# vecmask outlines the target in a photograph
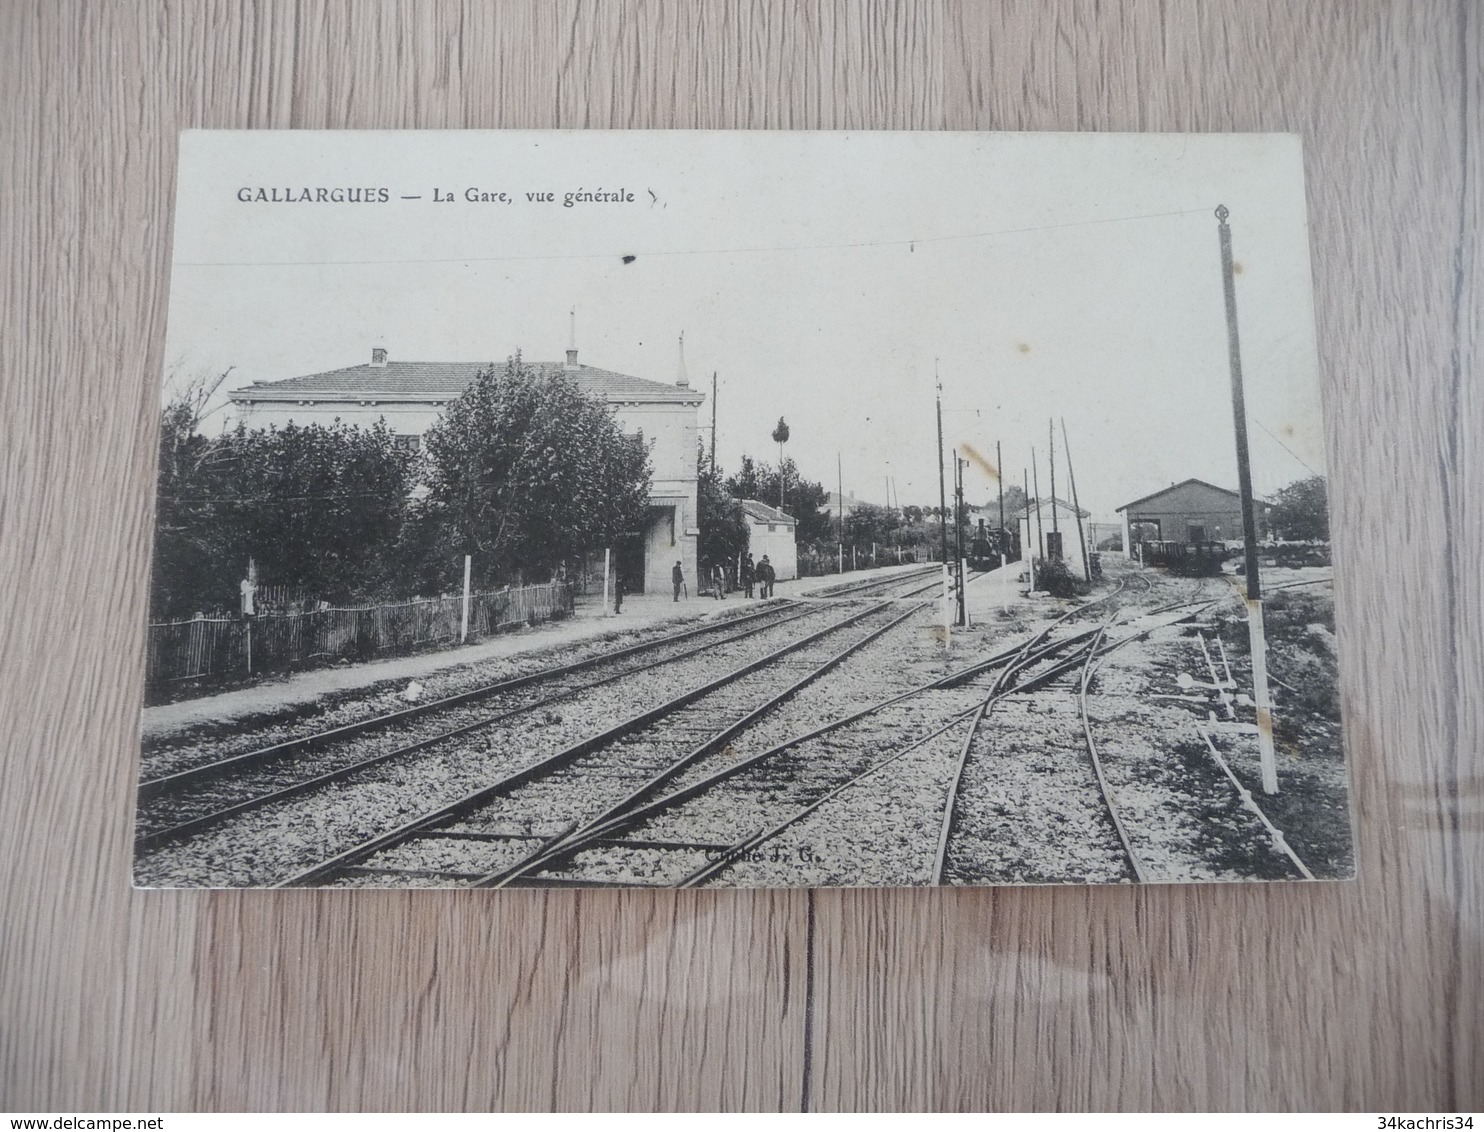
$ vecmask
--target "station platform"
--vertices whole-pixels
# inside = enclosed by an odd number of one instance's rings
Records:
[[[264,714],[308,703],[325,695],[393,681],[409,680],[459,666],[568,646],[669,624],[701,623],[708,619],[737,614],[739,607],[759,604],[735,592],[720,600],[692,592],[675,602],[670,592],[626,595],[620,614],[603,604],[601,594],[579,595],[572,618],[489,638],[475,643],[362,663],[322,668],[276,677],[266,677],[261,683],[142,709],[142,729],[145,736],[166,734],[199,724],[218,723]],[[832,576],[799,579],[775,583],[775,598],[797,597],[836,585],[916,570],[915,566],[893,566]]]

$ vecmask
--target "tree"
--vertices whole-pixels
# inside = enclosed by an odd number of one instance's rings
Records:
[[[785,460],[782,472],[765,463],[759,463],[744,455],[738,473],[726,479],[725,486],[728,492],[736,498],[762,501],[783,495],[785,482],[788,486],[782,510],[797,520],[796,539],[801,543],[827,542],[833,547],[832,520],[821,509],[828,498],[823,485],[803,478],[792,460]]]
[[[197,432],[204,400],[188,390],[162,410],[151,615],[160,618],[236,608],[239,584],[252,558],[264,582],[292,586],[310,597],[339,601],[369,598],[383,587],[389,575],[413,473],[413,456],[398,448],[384,422],[369,430],[344,426],[249,430],[244,426],[214,439]]]
[[[518,353],[499,371],[484,369],[424,437],[428,473],[429,511],[461,553],[474,554],[481,581],[488,584],[550,573],[564,560],[610,543],[641,529],[650,491],[649,449],[641,436],[625,436],[606,404],[586,396],[565,375],[544,376],[523,364]]]
[[[779,485],[779,509],[784,509],[784,492],[786,484],[786,468],[783,455],[783,446],[790,438],[790,430],[784,418],[780,416],[778,423],[772,433],[772,438],[779,446],[780,461],[779,465],[782,475]]]
[[[399,446],[384,420],[367,429],[338,423],[251,430],[242,425],[222,439],[227,452],[218,468],[229,485],[215,511],[224,533],[234,591],[249,556],[256,562],[261,581],[294,586],[310,597],[337,602],[364,600],[384,594],[415,471],[416,456]]]
[[[1015,484],[1005,485],[1003,494],[1005,523],[1006,527],[1013,526],[1020,512],[1026,508],[1027,498],[1022,486]],[[985,505],[994,517],[994,525],[998,527],[999,505],[999,496],[996,492]]]
[[[697,476],[698,483],[697,506],[697,523],[699,530],[698,557],[703,570],[719,564],[725,571],[748,546],[749,535],[745,516],[740,502],[729,493],[706,459],[703,451],[698,451]]]
[[[1292,541],[1326,541],[1330,538],[1326,480],[1323,476],[1315,475],[1284,487],[1273,495],[1267,518],[1269,529],[1276,538]]]
[[[863,546],[874,543],[884,543],[888,541],[888,525],[884,509],[871,504],[862,503],[853,508],[844,521],[844,540],[847,545]]]

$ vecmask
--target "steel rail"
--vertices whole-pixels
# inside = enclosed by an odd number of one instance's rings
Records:
[[[1026,665],[1035,664],[1088,635],[1083,634],[1035,647],[1059,623],[1122,592],[1128,581],[1126,577],[1111,593],[1068,611],[1020,646],[942,678],[918,686],[796,736],[748,758],[723,768],[686,787],[646,803],[632,798],[628,806],[611,806],[610,817],[595,819],[582,828],[569,830],[552,840],[550,848],[490,877],[491,884],[505,885],[540,868],[549,868],[585,849],[613,840],[615,835],[671,807],[680,805],[714,786],[789,749],[819,737],[929,690],[952,688],[992,666],[1026,653]],[[793,816],[770,833],[754,835],[761,843],[844,789],[947,730],[980,709],[975,707],[956,714],[945,724],[850,779]],[[1154,588],[1146,578],[1146,593]],[[1003,672],[997,685],[1007,677]]]
[[[754,850],[780,834],[834,798],[956,726],[971,716],[976,716],[973,726],[977,725],[977,715],[983,711],[986,704],[982,703],[975,707],[959,713],[932,731],[916,739],[838,785],[773,826],[752,835],[725,848],[716,859],[688,874],[672,887],[679,888],[697,887],[727,868],[739,857]]]
[[[506,887],[512,882],[605,838],[595,832],[642,805],[682,772],[707,755],[719,749],[746,728],[873,641],[923,609],[925,605],[919,604],[894,618],[813,669],[780,693],[715,734],[661,771],[655,774],[579,828],[565,832],[547,843],[521,861],[489,873],[476,882],[475,887]]]
[[[1118,587],[1097,601],[1086,603],[1056,619],[1022,647],[1020,657],[1005,666],[967,734],[948,789],[934,866],[934,884],[943,886],[948,864],[948,851],[955,823],[959,791],[974,739],[982,722],[992,710],[995,700],[1012,690],[1023,692],[1033,691],[1083,663],[1083,648],[1080,643],[1091,637],[1094,653],[1096,643],[1120,611],[1115,609],[1096,630],[1064,639],[1067,643],[1078,642],[1080,648],[1073,656],[1024,682],[1009,688],[1009,683],[1039,659],[1031,655],[1031,646],[1048,635],[1055,626],[1091,606],[1109,600],[1123,592],[1129,579],[1141,575],[1125,575]],[[1153,583],[1146,577],[1146,593],[1153,593]]]
[[[885,601],[851,615],[693,689],[582,740],[437,809],[365,841],[280,881],[275,887],[305,886],[393,845],[409,839],[422,830],[456,818],[517,787],[556,771],[587,753],[634,732],[696,700],[826,636],[890,607]]]
[[[1212,739],[1208,730],[1197,723],[1196,730],[1204,740],[1213,757],[1232,784],[1243,806],[1257,817],[1267,832],[1274,848],[1282,852],[1306,880],[1317,879],[1288,843],[1283,833],[1271,821],[1255,800],[1252,794],[1235,775]]]
[[[806,604],[796,599],[779,599],[782,603],[713,623],[523,675],[398,710],[227,757],[141,781],[136,790],[140,802],[198,783],[217,779],[245,767],[252,768],[282,757],[440,711],[513,691],[538,682],[560,678],[699,636],[721,632],[764,618],[775,618],[769,624],[691,649],[618,674],[622,676],[640,672],[784,623],[813,612],[805,607],[791,616],[777,617],[782,612]],[[874,588],[899,584],[929,571],[914,571],[888,578],[869,579],[833,589],[832,596],[854,597]],[[582,687],[593,687],[610,679],[604,678]],[[159,843],[159,834],[148,834],[150,841]],[[175,835],[190,831],[181,828]]]
[[[558,678],[698,636],[726,630],[765,617],[774,617],[799,603],[787,599],[787,605],[775,605],[731,618],[567,663],[546,668],[426,702],[339,726],[142,781],[138,785],[138,797],[142,800],[199,780],[207,780],[243,765],[263,762],[308,749],[323,743],[354,737],[365,732],[518,689],[541,681]]]
[[[135,852],[149,851],[173,840],[196,833],[237,815],[270,803],[287,799],[350,776],[394,758],[409,755],[439,743],[499,724],[586,691],[686,659],[701,652],[788,624],[815,611],[806,609],[790,616],[698,645],[633,668],[626,668],[572,687],[561,688],[533,701],[410,741],[394,748],[312,776],[166,827],[136,835]],[[224,770],[216,778],[222,778],[236,770],[249,773],[261,767],[261,763],[249,764]]]
[[[950,730],[969,717],[973,717],[961,755],[951,792],[956,798],[957,784],[962,774],[968,748],[984,716],[998,697],[1012,690],[1023,691],[1025,686],[1003,687],[1013,676],[1012,669],[1006,668],[984,701],[951,717],[947,722],[910,742],[887,757],[871,765],[771,827],[733,844],[716,859],[697,869],[677,883],[674,887],[696,887],[727,868],[736,858],[761,846],[839,795],[885,768],[919,747]],[[1071,638],[1063,638],[1025,656],[1023,665],[1018,666],[1019,672],[1070,644],[1087,639],[1090,634],[1078,634]],[[934,875],[940,885],[947,842],[948,827],[946,822],[935,858]],[[907,697],[897,696],[839,723],[849,722]],[[774,751],[764,752],[766,756],[831,729],[827,727],[779,746]],[[1155,626],[1119,640],[1109,651],[1160,627]],[[980,662],[963,671],[971,677],[987,669],[986,662]],[[1024,652],[1026,645],[1019,648],[991,659],[1002,661],[1014,658],[1016,652]],[[950,677],[929,687],[951,687],[963,682]],[[1160,612],[1182,603],[1159,607]],[[1098,635],[1104,631],[1105,626],[1091,632]],[[1081,654],[1072,663],[1082,663]],[[1149,585],[1145,592],[1152,592],[1153,586]],[[1034,644],[1034,638],[1027,645]]]
[[[1107,655],[1099,656],[1098,648],[1106,629],[1101,629],[1089,647],[1082,674],[1078,696],[1085,741],[1100,793],[1113,824],[1126,858],[1130,864],[1136,883],[1149,883],[1148,873],[1133,848],[1126,828],[1114,802],[1092,731],[1087,700],[1091,679]]]
[[[271,790],[168,826],[136,835],[135,853],[150,851],[174,840],[200,832],[231,818],[268,804],[283,801],[354,775],[391,759],[408,755],[441,742],[497,724],[602,685],[686,659],[699,653],[797,620],[816,611],[805,608],[788,616],[666,656],[635,668],[628,668],[574,687],[565,688],[526,704],[412,741],[397,747]],[[696,635],[695,630],[666,639],[668,643]],[[727,622],[725,627],[734,627],[744,620],[750,621],[761,614]],[[787,606],[775,607],[771,612],[794,607],[797,603],[791,602]],[[251,764],[241,769],[251,772],[261,764]],[[868,584],[873,587],[888,583],[878,579]],[[900,582],[903,577],[899,576],[890,582]],[[228,769],[218,778],[232,772]]]
[[[977,662],[968,668],[920,685],[785,740],[757,754],[730,765],[695,783],[638,806],[584,830],[581,842],[566,834],[569,844],[563,846],[561,856],[569,856],[598,839],[611,836],[673,806],[683,803],[721,782],[787,750],[846,726],[927,691],[951,688],[962,682],[960,676],[972,677],[986,670],[986,662]],[[1034,649],[1056,625],[1092,606],[1114,597],[1124,589],[1127,583],[1126,577],[1115,589],[1103,597],[1068,610],[1016,649],[990,659],[1003,662],[1023,653],[1031,653],[1030,663],[1036,663],[1046,655]],[[1068,642],[1054,642],[1050,651],[1057,651]],[[970,709],[952,721],[952,723],[976,710]]]

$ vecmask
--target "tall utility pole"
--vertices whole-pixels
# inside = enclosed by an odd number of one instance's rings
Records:
[[[959,458],[955,448],[954,452],[955,466],[955,513],[956,565],[955,572],[957,587],[957,624],[967,627],[968,621],[965,586],[966,576],[964,553],[964,513],[963,470],[969,461]]]
[[[1035,592],[1035,574],[1034,557],[1030,552],[1029,542],[1030,530],[1030,482],[1028,473],[1023,467],[1023,493],[1027,501],[1025,521],[1026,525],[1026,538],[1022,540],[1020,549],[1021,560],[1027,563],[1027,573],[1031,591]]]
[[[1057,503],[1055,476],[1055,458],[1054,423],[1048,418],[1049,442],[1049,465],[1051,504],[1051,520],[1053,533],[1058,532]]]
[[[837,564],[839,573],[843,574],[843,540],[844,506],[842,461],[841,455],[837,450],[837,494],[839,502],[838,521]]]
[[[1002,607],[1007,606],[1008,571],[1007,566],[1007,538],[1005,526],[1003,477],[1004,473],[1000,442],[996,441],[996,472],[999,506],[999,532],[997,540],[999,555],[999,562],[1002,602]]]
[[[1239,488],[1243,520],[1246,580],[1246,596],[1257,720],[1262,787],[1266,794],[1278,792],[1272,715],[1267,676],[1265,631],[1259,574],[1257,537],[1239,343],[1231,236],[1227,220],[1229,210],[1222,203],[1215,211],[1218,227],[1228,340]]]
[[[1038,552],[1039,557],[1044,561],[1046,556],[1044,537],[1044,528],[1042,523],[1041,504],[1039,496],[1038,469],[1034,448],[1032,448],[1032,471],[1033,483],[1036,495],[1035,499]]]
[[[712,412],[710,458],[711,474],[714,481],[716,475],[717,413],[717,382],[718,376],[717,371],[713,371],[712,392]]]
[[[1091,580],[1089,552],[1086,539],[1083,534],[1082,520],[1073,467],[1070,455],[1069,442],[1064,418],[1061,419],[1068,474],[1084,569],[1085,578],[1090,584]],[[1088,526],[1090,534],[1092,525],[1090,515]]]
[[[940,487],[940,537],[942,560],[942,595],[944,646],[948,648],[950,636],[950,608],[949,575],[947,553],[946,508],[946,492],[943,463],[944,458],[941,395],[941,381],[938,377],[935,359],[937,425],[938,463]]]
[[[1003,467],[1000,442],[996,441],[996,470],[998,490],[999,518],[1000,538],[999,536],[1000,563],[1002,570],[1006,563],[1006,543],[1003,478],[1004,471]]]

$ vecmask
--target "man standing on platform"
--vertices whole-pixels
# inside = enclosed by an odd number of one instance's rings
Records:
[[[757,574],[760,585],[758,594],[762,598],[771,598],[773,594],[773,586],[776,575],[767,555],[765,553],[757,567]]]
[[[681,590],[684,583],[684,575],[681,561],[678,559],[672,570],[672,578],[675,602],[679,601]]]
[[[745,597],[751,599],[754,595],[755,570],[752,555],[748,551],[743,557],[740,568],[740,581],[743,587]]]

